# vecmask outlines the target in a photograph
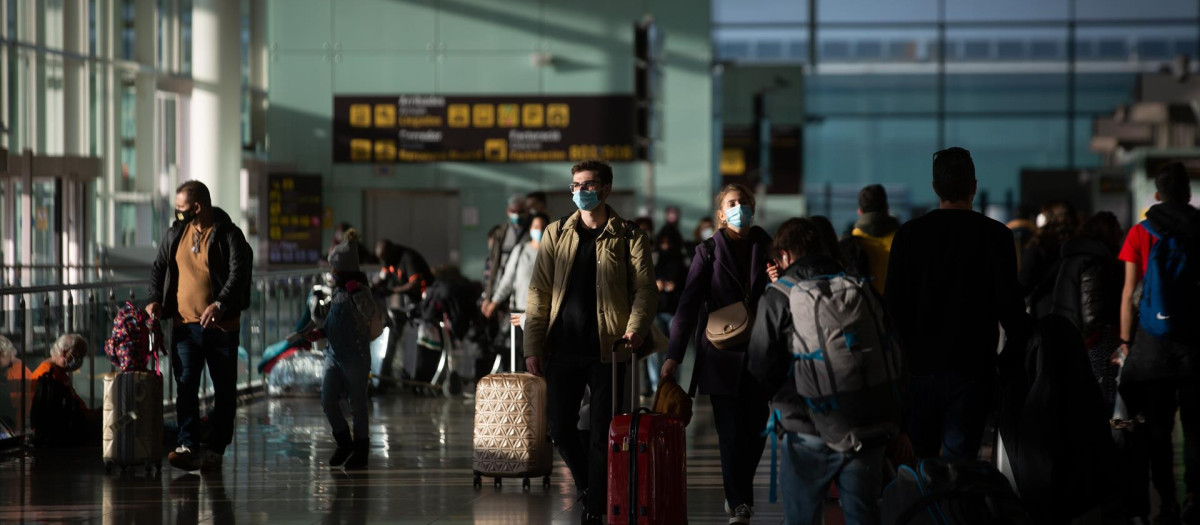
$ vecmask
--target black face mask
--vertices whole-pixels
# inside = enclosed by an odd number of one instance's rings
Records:
[[[196,218],[196,212],[191,208],[184,210],[175,210],[175,217],[177,221],[185,223],[189,223]]]

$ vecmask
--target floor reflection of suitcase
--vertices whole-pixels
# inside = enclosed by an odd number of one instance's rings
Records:
[[[474,486],[481,489],[483,476],[492,477],[496,486],[501,486],[501,478],[521,478],[524,489],[529,490],[532,478],[542,477],[543,487],[549,487],[553,458],[553,447],[548,435],[547,408],[547,388],[545,379],[526,373],[500,373],[486,375],[478,383],[476,389],[473,462]],[[509,354],[515,356],[515,344]]]

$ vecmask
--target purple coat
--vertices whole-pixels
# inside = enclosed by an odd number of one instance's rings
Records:
[[[693,337],[698,350],[694,380],[698,381],[700,392],[711,395],[737,395],[746,366],[746,348],[731,350],[717,350],[709,343],[704,334],[708,312],[745,299],[749,288],[749,307],[752,313],[770,281],[765,270],[770,257],[769,250],[771,239],[762,228],[755,226],[749,230],[749,240],[752,244],[750,261],[751,275],[739,275],[735,258],[723,229],[713,236],[715,243],[715,259],[710,255],[709,250],[703,243],[697,247],[671,328],[667,357],[681,362]]]

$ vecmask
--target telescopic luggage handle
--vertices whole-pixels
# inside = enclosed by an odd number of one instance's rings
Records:
[[[612,415],[615,416],[621,413],[621,409],[618,405],[617,369],[619,364],[614,357],[623,349],[623,347],[629,340],[622,338],[616,341],[611,348],[612,360],[611,382],[612,408]],[[629,404],[629,412],[631,414],[635,412],[639,404],[637,395],[638,381],[636,370],[637,360],[636,350],[630,353],[627,369],[629,376],[630,391]]]

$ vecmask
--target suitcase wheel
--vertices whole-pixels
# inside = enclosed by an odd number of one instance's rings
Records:
[[[551,485],[551,480],[549,475],[547,475],[543,477],[543,479],[542,484],[543,488],[549,488]]]
[[[526,477],[524,477],[522,483],[522,489],[527,492],[530,490],[531,486],[530,478]]]
[[[473,484],[474,489],[478,490],[482,488],[482,476],[478,474],[474,475]]]
[[[502,488],[502,479],[498,477],[494,479],[494,488],[498,489]]]

